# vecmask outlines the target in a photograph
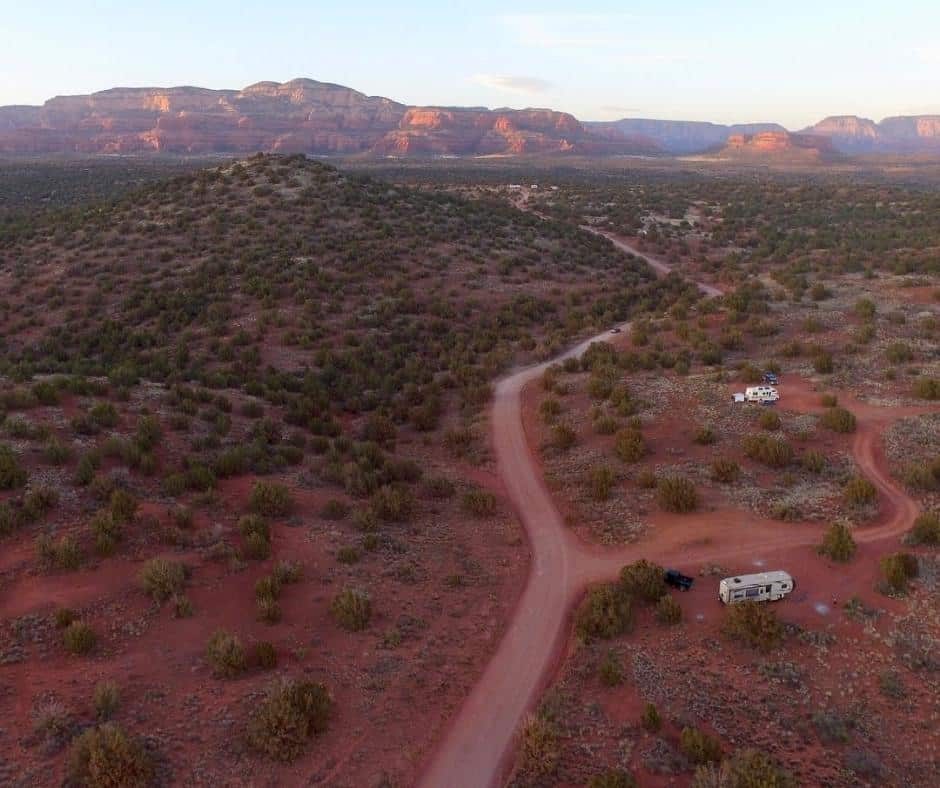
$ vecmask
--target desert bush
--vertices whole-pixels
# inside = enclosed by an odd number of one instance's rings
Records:
[[[852,413],[843,407],[834,406],[825,410],[820,419],[820,423],[827,428],[840,433],[850,433],[855,431],[856,427],[856,418]]]
[[[695,443],[703,445],[712,445],[717,441],[717,437],[713,429],[710,426],[704,425],[697,430],[693,439]]]
[[[587,788],[637,788],[638,783],[634,777],[628,772],[621,769],[609,769],[599,774],[592,776],[588,782]]]
[[[98,683],[95,687],[93,695],[93,703],[97,719],[103,721],[110,719],[120,706],[120,692],[116,683],[112,681],[104,681]]]
[[[678,476],[669,476],[657,480],[657,501],[662,508],[670,512],[683,513],[691,512],[698,508],[699,502],[699,495],[692,481],[687,478]]]
[[[821,395],[820,401],[822,406],[827,408],[831,408],[837,405],[838,400],[835,394],[829,393],[825,393]]]
[[[408,489],[400,486],[384,485],[375,492],[370,501],[371,509],[379,519],[391,522],[408,522],[413,515],[415,508],[414,498]]]
[[[434,477],[425,480],[423,483],[423,490],[428,497],[439,499],[444,499],[452,497],[456,491],[454,483],[449,479],[445,477]]]
[[[251,748],[265,757],[285,762],[294,760],[303,753],[310,738],[326,731],[332,714],[333,702],[326,687],[319,683],[289,679],[281,679],[269,685],[264,699],[249,720],[247,728],[247,740]]]
[[[596,638],[609,639],[632,629],[633,618],[632,601],[620,585],[609,584],[590,589],[576,612],[575,621],[575,628],[578,635],[584,642]]]
[[[564,451],[569,449],[574,446],[577,440],[577,434],[570,426],[563,424],[558,424],[552,430],[552,444],[556,449]]]
[[[5,444],[0,444],[0,489],[11,489],[23,486],[26,482],[28,477],[26,470],[21,467],[15,454],[11,448]]]
[[[70,746],[67,770],[70,783],[85,788],[140,788],[152,784],[155,772],[152,759],[140,742],[126,734],[122,728],[113,723],[106,723],[101,726],[85,730]]]
[[[599,676],[602,683],[606,686],[611,687],[619,685],[623,682],[623,669],[617,654],[613,650],[609,650],[606,654],[604,659],[599,666]]]
[[[655,705],[650,702],[646,702],[644,708],[640,721],[643,728],[648,731],[652,732],[656,732],[660,730],[662,726],[662,718]]]
[[[71,654],[83,655],[89,653],[95,646],[97,641],[97,637],[93,629],[87,624],[81,621],[72,621],[65,629],[62,636],[64,648]]]
[[[218,678],[232,678],[241,673],[245,666],[246,661],[244,649],[239,638],[223,629],[217,629],[209,639],[206,649],[206,659],[214,675]]]
[[[766,435],[750,435],[743,438],[742,445],[745,455],[749,458],[773,468],[781,468],[789,465],[793,458],[793,450],[789,443],[781,439]]]
[[[779,767],[771,757],[755,749],[747,749],[736,752],[732,758],[723,760],[719,767],[712,763],[699,765],[693,777],[691,788],[797,788],[798,783],[792,775]]]
[[[883,590],[888,593],[903,594],[907,592],[910,580],[917,577],[919,569],[916,557],[908,553],[899,552],[883,557],[880,562],[880,568],[884,578]]]
[[[850,727],[847,720],[839,713],[829,710],[819,710],[812,715],[812,721],[820,740],[825,744],[830,745],[847,743],[851,739]]]
[[[109,511],[104,510],[97,513],[89,524],[95,540],[95,551],[102,556],[109,556],[115,551],[116,547],[122,536],[120,527]]]
[[[761,412],[758,422],[760,427],[765,430],[772,431],[779,430],[781,426],[781,419],[775,410],[766,409]]]
[[[662,624],[671,625],[679,624],[682,619],[682,608],[673,596],[667,594],[660,598],[656,607],[656,617]]]
[[[372,610],[370,597],[365,592],[354,589],[345,589],[333,599],[330,608],[330,612],[339,625],[350,631],[360,631],[367,626],[371,618]]]
[[[913,386],[913,395],[918,398],[929,400],[936,400],[940,399],[940,379],[920,377],[916,380]]]
[[[293,561],[280,561],[272,568],[272,576],[278,584],[282,586],[298,582],[302,576],[302,566],[299,562]]]
[[[871,320],[876,315],[876,305],[870,298],[861,298],[854,304],[854,311],[856,315],[864,320]]]
[[[551,774],[556,770],[560,755],[555,726],[548,720],[540,716],[530,715],[523,724],[520,746],[519,764],[520,772],[530,778],[544,777]]]
[[[475,488],[465,493],[462,497],[461,504],[464,511],[476,517],[488,517],[493,515],[496,510],[496,498],[494,494],[483,489]]]
[[[835,561],[846,562],[852,558],[856,550],[856,545],[848,525],[838,522],[831,524],[817,550],[822,555],[826,556]]]
[[[593,420],[593,428],[596,433],[600,435],[612,435],[616,433],[621,423],[614,417],[610,415],[602,414]]]
[[[271,670],[277,666],[277,651],[275,646],[271,643],[267,641],[258,641],[254,647],[254,663],[263,670]]]
[[[54,621],[56,628],[63,629],[71,624],[75,620],[75,614],[70,608],[57,608],[54,614]]]
[[[38,520],[56,506],[59,500],[58,492],[51,487],[41,486],[30,490],[23,498],[19,516],[26,522],[33,522]]]
[[[850,479],[843,488],[843,495],[845,502],[851,506],[863,506],[873,503],[877,497],[877,489],[874,484],[864,477],[857,476]]]
[[[744,602],[729,607],[721,630],[729,637],[761,650],[768,650],[778,645],[783,639],[783,627],[772,610],[765,604],[753,602]]]
[[[628,427],[620,430],[616,433],[614,446],[614,450],[616,454],[622,461],[630,463],[636,462],[643,458],[647,452],[647,447],[641,432],[637,429]]]
[[[717,762],[721,760],[723,753],[720,741],[716,738],[696,728],[687,727],[682,730],[680,737],[680,749],[692,762],[699,764]]]
[[[153,558],[146,563],[139,574],[139,580],[143,589],[155,602],[162,603],[174,595],[182,592],[187,578],[187,567],[181,563],[162,558]]]
[[[940,515],[935,510],[921,513],[914,521],[913,526],[907,537],[907,543],[913,545],[919,545],[936,546],[940,545]]]
[[[820,474],[825,467],[826,463],[825,455],[818,451],[810,449],[803,453],[800,460],[802,467],[811,473]]]
[[[541,402],[539,409],[541,415],[546,423],[552,423],[557,416],[562,412],[562,406],[560,401],[552,397],[548,397]]]
[[[174,618],[190,618],[193,614],[193,607],[191,602],[185,594],[178,593],[171,596],[171,601]]]
[[[291,511],[293,504],[290,492],[286,486],[280,484],[260,481],[254,484],[250,494],[249,503],[251,510],[257,514],[270,517],[285,516]]]
[[[596,466],[590,470],[589,487],[591,497],[598,501],[603,501],[609,498],[615,479],[613,471],[608,466]]]
[[[276,597],[268,595],[256,597],[256,604],[258,612],[258,620],[271,624],[276,623],[281,620],[282,613],[279,601]]]
[[[138,501],[134,496],[125,490],[121,489],[115,489],[110,496],[110,508],[113,518],[118,522],[128,522],[132,521],[136,513],[138,506]]]
[[[39,561],[44,567],[65,570],[74,570],[80,566],[84,558],[82,551],[77,541],[69,535],[65,535],[54,541],[44,534],[40,534],[35,541],[36,550]]]
[[[636,484],[642,489],[654,489],[658,482],[655,472],[650,468],[642,468],[636,476]]]
[[[831,374],[834,370],[834,364],[833,359],[830,353],[821,350],[814,355],[812,361],[813,367],[816,372],[820,374]]]
[[[740,476],[740,466],[735,460],[728,458],[720,457],[712,461],[711,468],[711,478],[715,481],[727,484],[732,483],[738,480]]]
[[[71,447],[64,443],[54,436],[52,436],[46,442],[43,448],[43,455],[45,460],[52,465],[62,465],[70,460],[72,453]]]
[[[664,578],[665,573],[662,567],[644,559],[640,559],[632,563],[624,566],[621,570],[619,578],[621,587],[626,594],[634,598],[651,603],[659,600],[667,593]]]

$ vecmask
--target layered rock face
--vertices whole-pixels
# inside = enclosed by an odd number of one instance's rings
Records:
[[[871,152],[893,154],[940,153],[940,116],[936,115],[902,116],[886,118],[879,123],[855,116],[837,116],[829,117],[807,129],[807,133],[827,135],[839,150],[848,153],[862,153]]]
[[[483,108],[410,107],[386,98],[371,97],[342,86],[302,79],[285,83],[261,82],[238,91],[181,87],[162,89],[112,89],[85,96],[56,97],[39,107],[0,107],[0,152],[13,153],[75,152],[102,153],[164,152],[182,154],[269,151],[323,154],[352,154],[370,152],[395,155],[428,154],[463,155],[577,152],[586,153],[629,153],[654,151],[656,147],[621,135],[614,139],[592,133],[570,115],[549,110],[490,110]]]

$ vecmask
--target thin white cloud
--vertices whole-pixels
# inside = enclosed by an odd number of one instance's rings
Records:
[[[933,45],[913,48],[913,54],[916,59],[926,64],[935,65],[940,65],[940,45]]]
[[[476,74],[471,77],[471,81],[484,86],[506,92],[521,94],[534,94],[547,92],[553,87],[552,83],[536,77],[507,75],[485,74]]]

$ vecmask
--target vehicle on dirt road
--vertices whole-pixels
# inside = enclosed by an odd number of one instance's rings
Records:
[[[719,584],[719,598],[726,605],[746,602],[777,601],[793,591],[795,584],[793,578],[786,571],[779,570],[767,572],[729,577],[721,580]]]
[[[748,402],[754,402],[764,404],[772,403],[779,400],[779,393],[775,387],[763,385],[751,386],[745,389],[745,400]]]
[[[684,591],[690,590],[694,582],[693,578],[684,574],[674,569],[666,569],[664,576],[666,584]]]
[[[769,371],[763,372],[762,381],[763,383],[770,386],[777,386],[779,383],[779,378],[777,374]]]

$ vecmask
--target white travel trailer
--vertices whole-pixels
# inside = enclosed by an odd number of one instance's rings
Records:
[[[771,571],[768,572],[730,577],[721,580],[719,584],[719,597],[724,604],[735,604],[747,601],[776,601],[791,593],[795,586],[792,578],[786,571]]]
[[[766,403],[776,402],[779,398],[779,393],[775,387],[764,385],[760,385],[745,388],[745,400],[749,402]]]

